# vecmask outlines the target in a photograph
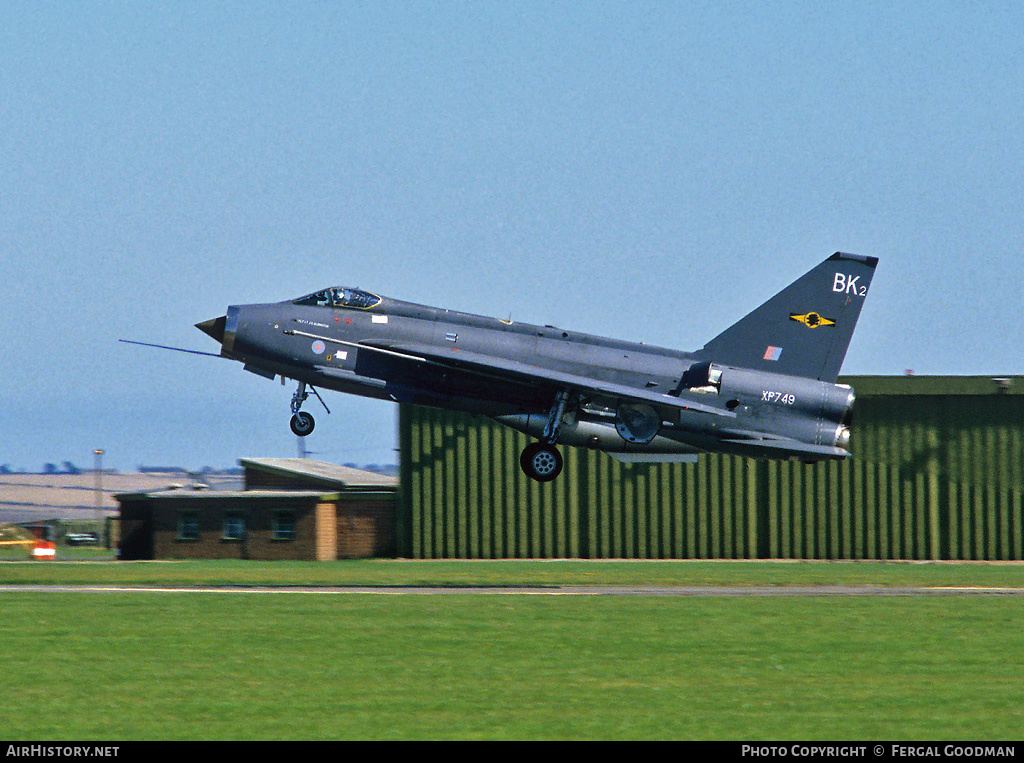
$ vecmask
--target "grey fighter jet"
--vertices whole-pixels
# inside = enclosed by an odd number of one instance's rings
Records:
[[[461,410],[484,415],[537,439],[521,453],[521,467],[533,480],[548,481],[560,474],[563,459],[555,445],[595,448],[626,462],[693,461],[699,452],[723,452],[750,457],[812,461],[847,458],[854,390],[836,381],[877,263],[877,258],[837,252],[698,350],[683,352],[541,326],[522,324],[401,301],[354,288],[332,287],[285,302],[229,306],[225,315],[196,325],[221,345],[220,356],[239,361],[255,374],[298,381],[291,403],[291,429],[301,437],[313,432],[314,418],[300,407],[317,386],[381,399]]]

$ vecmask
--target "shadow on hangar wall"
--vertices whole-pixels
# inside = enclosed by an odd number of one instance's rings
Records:
[[[1024,376],[842,377],[857,393],[849,460],[814,464],[757,460],[721,454],[703,454],[692,464],[623,464],[591,449],[568,449],[563,476],[555,483],[538,484],[504,468],[509,458],[521,450],[528,438],[481,417],[409,405],[400,406],[399,424],[402,470],[397,533],[399,555],[420,558],[680,558],[901,559],[1024,560]]]

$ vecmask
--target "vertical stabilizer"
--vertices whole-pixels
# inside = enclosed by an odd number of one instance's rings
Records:
[[[836,253],[709,342],[696,354],[699,358],[720,364],[748,368],[835,382],[852,336],[877,263],[877,258],[845,253]]]

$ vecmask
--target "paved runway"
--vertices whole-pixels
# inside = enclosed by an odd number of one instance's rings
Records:
[[[521,595],[544,596],[636,596],[659,597],[865,597],[950,596],[1024,596],[1024,588],[996,587],[911,587],[889,586],[711,586],[707,587],[665,586],[381,586],[196,586],[0,585],[0,593],[37,592],[70,593],[198,593],[338,595]]]

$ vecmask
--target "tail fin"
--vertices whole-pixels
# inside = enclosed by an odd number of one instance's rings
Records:
[[[877,263],[877,258],[845,253],[836,253],[709,342],[695,356],[716,363],[835,382],[847,350]]]

